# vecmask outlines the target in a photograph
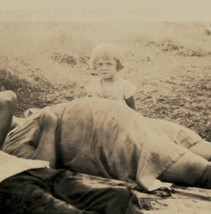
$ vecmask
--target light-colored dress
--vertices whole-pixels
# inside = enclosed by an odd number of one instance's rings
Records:
[[[105,87],[103,83],[103,80],[99,78],[93,80],[86,88],[87,94],[93,97],[98,97],[103,98],[120,101],[124,101],[132,96],[134,96],[136,88],[131,84],[129,80],[124,79],[120,77],[118,77],[114,84],[111,85],[111,87]]]

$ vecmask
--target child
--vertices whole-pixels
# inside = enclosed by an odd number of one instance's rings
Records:
[[[135,109],[135,101],[134,97],[135,87],[128,81],[119,76],[120,70],[124,68],[124,57],[123,53],[121,49],[115,46],[111,45],[101,45],[93,50],[91,57],[90,62],[92,69],[96,72],[99,77],[90,83],[87,88],[88,96],[92,96],[111,99],[114,100],[126,102],[127,105],[133,109]]]

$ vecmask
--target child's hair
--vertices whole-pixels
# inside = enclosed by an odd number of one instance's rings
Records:
[[[122,50],[114,45],[107,44],[103,44],[96,47],[93,51],[90,58],[90,65],[94,70],[96,69],[95,65],[97,61],[99,58],[103,58],[114,59],[116,62],[116,67],[117,71],[118,71],[124,68],[124,55]]]

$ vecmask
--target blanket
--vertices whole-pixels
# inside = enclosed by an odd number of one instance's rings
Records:
[[[175,140],[175,135],[167,134],[164,128],[160,128],[159,121],[155,122],[148,118],[143,116],[121,103],[100,98],[83,98],[66,103],[55,105],[49,109],[58,115],[59,121],[59,128],[57,134],[57,143],[59,152],[59,156],[64,167],[79,172],[109,178],[114,178],[127,181],[132,181],[137,183],[145,189],[149,189],[155,180],[167,169],[178,160],[187,152],[187,148],[183,146]],[[3,150],[11,154],[25,158],[29,158],[36,148],[39,141],[41,131],[39,128],[39,113],[28,118],[8,135],[6,140],[3,146]],[[187,145],[197,143],[191,142]]]

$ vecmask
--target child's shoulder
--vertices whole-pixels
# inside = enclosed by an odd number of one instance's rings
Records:
[[[127,79],[122,77],[119,77],[119,81],[123,84],[127,86],[133,86],[131,82],[129,82],[131,81]]]
[[[129,80],[125,78],[120,76],[119,79],[121,81],[125,83],[131,82]]]
[[[136,90],[136,88],[128,79],[122,78],[121,77],[120,81],[124,91],[125,91],[124,94],[125,92],[125,97],[127,97],[127,98],[134,95],[134,94]]]
[[[95,85],[101,83],[101,79],[98,77],[96,77],[96,78],[89,82],[87,87]]]

